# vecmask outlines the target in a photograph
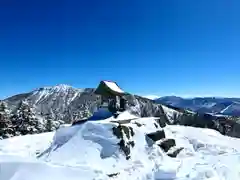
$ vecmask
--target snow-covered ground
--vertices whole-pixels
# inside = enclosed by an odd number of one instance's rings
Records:
[[[50,132],[52,133],[46,133],[34,135],[18,136],[11,138],[3,140],[0,140],[0,155],[16,155],[24,157],[36,157],[37,154],[43,151],[50,146],[52,141],[53,141],[54,132]],[[0,160],[1,162],[1,157]]]
[[[146,134],[158,130],[154,124],[154,118],[142,118],[140,119],[135,119],[130,123],[124,122],[124,125],[132,128],[134,133],[129,137],[123,136],[125,142],[134,141],[134,146],[130,148],[130,159],[127,160],[125,155],[120,149],[118,144],[120,140],[113,133],[113,128],[117,128],[118,124],[109,119],[105,121],[90,121],[83,124],[70,127],[68,126],[60,128],[56,133],[48,133],[37,135],[29,135],[0,141],[0,180],[80,180],[93,180],[117,179],[122,180],[129,179],[134,180],[138,179],[145,180],[200,180],[204,179],[213,180],[240,180],[240,139],[237,139],[224,136],[213,130],[179,126],[167,126],[163,128],[167,138],[171,138],[176,140],[176,147],[185,147],[178,155],[177,158],[172,158],[166,155],[166,153],[155,144],[150,145],[146,138]],[[125,117],[124,113],[121,118]]]

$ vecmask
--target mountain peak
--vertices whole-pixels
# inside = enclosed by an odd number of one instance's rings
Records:
[[[73,87],[69,85],[65,84],[58,84],[54,86],[47,86],[36,89],[35,92],[44,91],[65,91],[69,89],[73,89]]]
[[[71,86],[66,84],[59,84],[57,85],[52,87],[53,89],[57,89],[66,90],[74,87]]]

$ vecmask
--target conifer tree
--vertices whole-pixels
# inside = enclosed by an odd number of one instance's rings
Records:
[[[54,123],[53,122],[53,118],[49,115],[46,116],[45,125],[45,132],[50,132],[54,130],[55,130]]]
[[[16,128],[16,133],[22,135],[39,133],[43,131],[43,128],[41,124],[38,119],[37,119],[33,110],[28,104],[27,102],[23,101],[21,101],[14,115],[12,118],[13,123]]]
[[[14,129],[11,122],[10,117],[10,113],[5,102],[1,101],[0,104],[0,138],[5,138],[12,137],[14,134]]]

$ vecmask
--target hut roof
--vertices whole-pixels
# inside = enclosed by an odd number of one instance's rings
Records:
[[[118,86],[116,82],[110,81],[101,81],[99,85],[95,91],[95,93],[100,95],[109,97],[114,96],[121,96],[125,94],[125,92]]]

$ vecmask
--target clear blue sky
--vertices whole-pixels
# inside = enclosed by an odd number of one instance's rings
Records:
[[[67,84],[77,87],[95,87],[101,79],[115,80],[127,91],[144,95],[153,94],[162,96],[173,94],[183,96],[207,95],[220,96],[240,96],[240,70],[240,0],[231,1],[221,0],[203,0],[199,1],[187,0],[164,0],[144,1],[140,0],[102,1],[97,0],[81,1],[62,0],[58,1],[45,0],[37,1],[21,1],[9,0],[0,2],[0,65],[1,69],[0,98],[22,92],[26,92],[39,87],[60,84]]]

